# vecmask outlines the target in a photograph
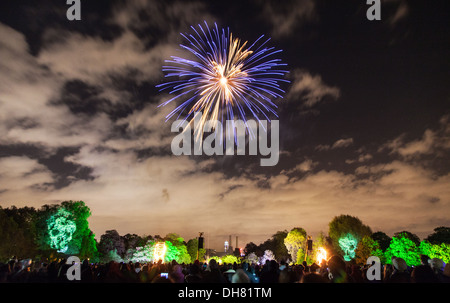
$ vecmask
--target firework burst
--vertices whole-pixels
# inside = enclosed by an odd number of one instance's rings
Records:
[[[272,57],[282,51],[266,46],[269,39],[263,40],[264,35],[260,36],[253,44],[247,47],[248,42],[242,42],[233,36],[228,29],[219,29],[216,23],[211,30],[205,20],[205,26],[198,24],[198,29],[191,26],[193,34],[181,34],[188,43],[179,45],[191,54],[192,60],[171,55],[171,60],[166,60],[170,65],[164,66],[165,77],[174,79],[173,80],[159,85],[160,91],[167,89],[175,96],[159,105],[164,106],[176,100],[183,100],[177,107],[166,116],[166,121],[177,115],[177,119],[184,114],[184,120],[193,121],[192,117],[197,112],[201,112],[200,130],[207,120],[217,121],[241,119],[246,123],[248,115],[259,121],[262,117],[270,121],[270,114],[277,116],[276,110],[277,106],[271,100],[275,98],[282,98],[283,91],[280,86],[280,82],[290,82],[282,78],[288,72],[282,68],[287,64],[281,63],[281,59]]]

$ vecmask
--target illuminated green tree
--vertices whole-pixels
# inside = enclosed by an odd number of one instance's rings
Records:
[[[384,255],[385,255],[386,263],[391,264],[393,257],[398,257],[404,259],[409,266],[417,265],[421,265],[420,258],[420,251],[418,247],[414,242],[414,241],[410,239],[403,236],[397,237],[394,236],[391,241],[390,245],[386,251]]]
[[[370,236],[372,233],[370,227],[364,225],[360,219],[356,217],[348,215],[341,215],[333,218],[333,219],[329,224],[329,236],[331,240],[334,250],[338,253],[344,256],[345,252],[343,251],[339,242],[340,238],[345,238],[347,234],[351,234],[354,239],[358,242],[365,236]]]
[[[187,264],[191,262],[191,258],[187,250],[186,245],[183,238],[179,235],[175,233],[170,233],[165,236],[166,248],[167,246],[165,261],[168,262],[174,260],[178,263],[183,263]]]
[[[294,263],[299,263],[299,261],[302,262],[302,260],[298,260],[298,255],[299,255],[304,258],[306,239],[306,235],[307,237],[306,231],[302,228],[297,228],[299,227],[295,228],[294,228],[289,232],[284,240],[284,244],[285,244],[287,250],[291,256]]]
[[[81,247],[79,251],[78,256],[82,259],[90,258],[93,260],[97,260],[98,258],[97,244],[95,238],[95,234],[91,231],[89,229],[88,233],[83,236],[82,239]]]
[[[350,233],[347,233],[338,240],[339,245],[344,254],[343,257],[345,261],[349,261],[355,258],[355,251],[357,247],[358,243],[358,242],[357,238]]]
[[[78,255],[83,257],[87,257],[91,255],[96,253],[96,249],[94,237],[95,236],[92,232],[89,227],[88,219],[91,214],[89,207],[82,201],[65,201],[61,203],[61,207],[65,208],[67,210],[72,213],[75,219],[76,226],[76,230],[73,235],[72,240],[69,244],[67,254]],[[95,251],[83,251],[83,243],[89,243],[89,245],[84,244],[84,247],[89,247],[95,250]]]
[[[154,259],[154,253],[155,241],[151,240],[150,240],[142,247],[136,247],[136,248],[132,254],[132,257],[129,259],[133,262],[142,262],[140,263],[152,262]]]
[[[177,263],[182,264],[187,264],[191,263],[191,258],[189,254],[185,245],[184,245],[177,247],[178,251],[178,258],[176,259]]]
[[[166,245],[166,251],[164,261],[166,262],[170,262],[174,260],[178,263],[180,264],[184,263],[186,264],[190,263],[191,259],[188,253],[185,245],[180,245],[176,246],[172,244],[173,243],[167,240],[168,241],[165,241]]]
[[[189,240],[186,245],[187,250],[190,256],[191,260],[197,260],[197,248],[198,250],[198,258],[200,261],[204,260],[204,257],[206,253],[206,251],[204,248],[198,249],[198,239],[196,238]]]
[[[221,259],[223,263],[229,264],[233,264],[235,263],[240,264],[240,259],[237,257],[233,255],[226,255],[221,258]]]
[[[394,234],[394,237],[401,238],[405,238],[409,239],[415,243],[417,245],[421,244],[420,243],[420,239],[417,235],[412,233],[408,231],[402,231]]]
[[[68,250],[69,244],[72,240],[73,235],[76,230],[76,226],[75,219],[72,213],[64,208],[59,208],[56,213],[47,220],[47,224],[50,241],[49,243],[50,247],[55,249],[59,252],[65,252]]]
[[[164,240],[169,241],[174,245],[177,246],[183,245],[184,243],[184,239],[179,235],[175,233],[168,233],[164,238]]]
[[[177,259],[179,254],[177,247],[174,245],[169,241],[165,241],[166,245],[166,251],[164,261],[166,262],[170,262]]]
[[[445,263],[449,263],[450,261],[450,244],[445,243],[437,244],[432,244],[425,240],[421,242],[419,248],[420,252],[425,255],[429,256],[431,258],[437,258],[442,259]]]
[[[368,236],[364,236],[358,244],[355,253],[356,258],[355,259],[358,265],[359,264],[366,264],[367,259],[371,256],[375,256],[379,257],[382,263],[384,263],[384,254],[379,245],[377,241],[373,240],[372,238]]]
[[[94,257],[97,253],[95,237],[89,227],[88,218],[91,214],[90,210],[83,201],[65,201],[58,205],[44,205],[37,213],[36,219],[34,224],[36,232],[36,240],[41,251],[48,255],[53,250],[58,250],[68,255],[76,255],[82,258]],[[66,245],[58,244],[58,238],[65,239],[69,239],[69,233],[73,228],[73,222],[76,226],[71,236],[71,240]],[[68,224],[66,228],[64,224]]]

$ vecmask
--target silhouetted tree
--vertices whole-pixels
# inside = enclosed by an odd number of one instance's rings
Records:
[[[38,247],[35,237],[35,219],[37,215],[36,209],[32,207],[26,207],[18,208],[12,205],[11,207],[3,209],[4,213],[8,218],[3,222],[4,226],[0,228],[0,232],[4,232],[4,238],[7,233],[13,238],[6,240],[2,241],[0,236],[0,242],[3,249],[9,249],[14,252],[15,255],[20,258],[26,258],[37,255]],[[13,221],[15,224],[8,226],[8,224],[12,224]]]
[[[432,244],[438,244],[445,243],[450,244],[450,228],[448,227],[441,226],[434,229],[434,233],[431,234],[425,239]]]
[[[244,251],[245,255],[249,255],[251,253],[255,253],[255,255],[260,256],[261,256],[263,252],[260,248],[259,246],[252,242],[250,242],[245,246]]]
[[[100,240],[98,247],[98,249],[102,256],[107,256],[111,251],[115,251],[118,256],[123,257],[125,253],[125,244],[123,238],[120,237],[119,233],[115,230],[108,230],[104,233],[106,234],[101,235]]]
[[[284,239],[285,239],[288,233],[285,229],[284,231],[279,231],[274,234],[271,238],[267,240],[259,246],[261,251],[270,250],[274,253],[276,258],[278,261],[285,260],[289,259],[290,256],[288,252],[284,243]]]
[[[377,231],[371,235],[371,238],[376,241],[379,245],[379,246],[382,251],[387,251],[385,250],[389,247],[391,240],[391,239],[386,233],[379,231]]]

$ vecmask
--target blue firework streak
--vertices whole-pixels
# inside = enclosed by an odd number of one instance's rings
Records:
[[[280,86],[280,82],[290,82],[282,78],[288,72],[282,68],[287,65],[274,56],[282,51],[266,45],[270,39],[263,40],[264,35],[260,36],[254,43],[247,47],[247,42],[242,43],[230,33],[229,29],[219,29],[216,23],[211,30],[205,20],[205,26],[199,24],[197,29],[191,26],[193,34],[181,34],[188,43],[179,45],[192,54],[192,60],[171,55],[171,60],[165,60],[171,65],[163,66],[166,78],[176,78],[171,81],[156,86],[162,91],[168,89],[175,96],[159,105],[164,106],[176,100],[183,100],[177,107],[166,116],[166,121],[177,115],[177,120],[185,112],[184,120],[190,120],[196,112],[202,112],[200,124],[201,128],[207,120],[223,121],[225,116],[227,120],[240,119],[247,123],[247,115],[252,116],[258,121],[263,118],[270,121],[270,113],[278,117],[276,110],[277,106],[271,100],[275,98],[282,98],[283,91]]]

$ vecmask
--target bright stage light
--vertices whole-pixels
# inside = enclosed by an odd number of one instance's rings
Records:
[[[157,262],[161,260],[164,263],[165,254],[167,249],[166,244],[163,242],[159,242],[155,244],[154,251],[154,262]]]
[[[317,258],[316,258],[319,265],[324,261],[322,260],[327,260],[327,254],[326,250],[322,247],[321,247],[318,249]]]

